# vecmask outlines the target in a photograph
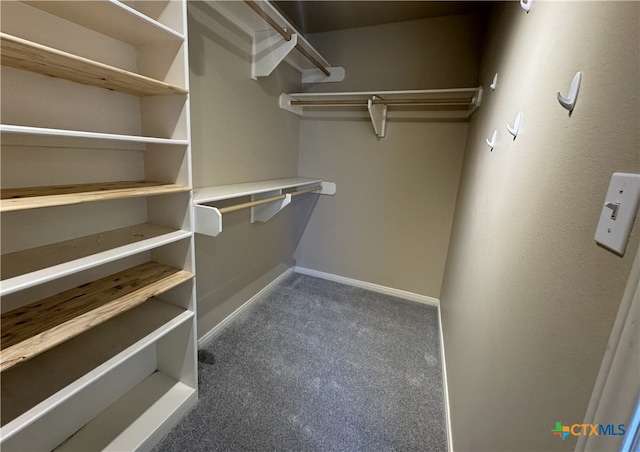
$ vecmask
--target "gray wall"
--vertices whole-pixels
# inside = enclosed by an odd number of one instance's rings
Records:
[[[301,121],[299,167],[299,175],[320,177],[337,183],[337,195],[319,199],[295,254],[296,265],[433,297],[439,297],[467,131],[467,123],[403,121],[389,121],[385,138],[377,140],[369,120],[337,118],[328,114],[323,117],[305,118]],[[452,16],[443,18],[422,20],[310,35],[310,41],[333,65],[346,67],[345,82],[312,86],[309,90],[344,91],[426,89],[476,86],[480,55],[481,22],[474,16]]]
[[[637,222],[625,257],[618,256],[594,244],[593,237],[611,174],[616,171],[640,172],[639,34],[640,2],[534,2],[530,14],[525,14],[516,2],[504,2],[489,29],[491,33],[482,64],[481,83],[487,87],[496,71],[500,74],[496,92],[486,91],[483,105],[471,122],[441,299],[442,317],[455,450],[573,450],[576,441],[572,436],[563,441],[550,433],[556,422],[581,424],[639,242]],[[584,73],[577,105],[571,116],[555,101],[556,90],[566,94],[572,77],[578,69]],[[506,133],[506,122],[512,123],[517,112],[522,110],[522,130],[515,141]],[[498,143],[492,153],[483,141],[498,127]],[[609,419],[610,424],[627,423],[628,419]]]
[[[298,156],[299,118],[278,108],[279,93],[299,90],[300,74],[284,64],[274,74],[257,82],[250,79],[250,39],[203,3],[190,1],[188,5],[189,23],[190,71],[194,186],[199,187],[297,176]],[[292,256],[296,243],[295,217],[291,209],[285,209],[269,222],[250,224],[250,209],[224,215],[222,232],[217,238],[196,234],[196,249],[198,312],[198,337],[202,336],[281,273],[293,265]]]

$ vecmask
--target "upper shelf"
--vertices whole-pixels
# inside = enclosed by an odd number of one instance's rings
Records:
[[[148,96],[178,94],[188,94],[186,89],[144,76],[95,61],[0,32],[1,44],[1,61],[3,65],[64,79],[83,84],[103,88],[137,96]]]
[[[360,116],[367,110],[376,134],[380,139],[385,136],[387,116],[392,117],[394,113],[401,111],[403,116],[419,118],[431,118],[464,119],[470,117],[481,104],[482,88],[477,88],[393,91],[381,91],[326,93],[303,93],[281,94],[279,100],[280,107],[301,116],[315,113],[328,109],[347,109],[347,114],[355,113]]]
[[[296,29],[279,11],[266,0],[229,1],[205,0],[205,3],[253,38],[252,53],[252,79],[267,76],[278,66],[280,62],[285,61],[302,73],[302,83],[318,83],[343,81],[345,72],[343,67],[331,67],[329,63]]]
[[[184,41],[184,35],[180,32],[173,29],[151,18],[131,7],[117,0],[109,0],[107,1],[25,1],[26,4],[91,29],[108,36],[135,46],[170,40],[175,41]]]

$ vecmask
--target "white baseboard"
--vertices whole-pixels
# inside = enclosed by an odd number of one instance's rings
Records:
[[[435,298],[398,289],[388,287],[368,282],[319,271],[303,267],[295,266],[293,268],[295,272],[328,280],[353,286],[409,300],[427,304],[434,306],[439,306],[439,300]]]
[[[255,302],[263,297],[272,290],[282,281],[294,272],[294,268],[289,268],[277,277],[266,286],[236,309],[228,316],[213,328],[202,336],[198,341],[198,348],[200,348],[219,333],[233,320]]]
[[[443,387],[445,411],[445,416],[447,439],[448,451],[453,452],[451,421],[449,400],[449,396],[446,364],[443,332],[440,306],[438,304],[438,317],[440,337],[441,355],[442,369]]]

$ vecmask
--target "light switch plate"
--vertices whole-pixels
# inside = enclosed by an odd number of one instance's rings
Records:
[[[600,218],[594,238],[596,242],[620,255],[624,254],[637,212],[640,201],[640,174],[613,173],[607,193],[602,208]]]

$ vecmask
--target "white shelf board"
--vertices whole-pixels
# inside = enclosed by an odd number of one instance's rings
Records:
[[[130,135],[125,135],[97,132],[92,132],[73,130],[36,127],[4,124],[0,124],[0,133],[5,134],[10,134],[40,136],[59,137],[106,141],[113,141],[135,143],[181,146],[188,146],[188,140],[181,140]]]
[[[298,177],[294,178],[278,179],[245,183],[205,187],[198,188],[194,189],[194,204],[202,204],[217,201],[267,192],[275,190],[300,187],[312,184],[318,185],[322,183],[321,179]]]
[[[209,5],[236,25],[248,35],[254,37],[257,32],[271,30],[270,26],[255,12],[242,1],[229,1],[205,0],[205,3]],[[297,34],[297,43],[310,54],[326,67],[332,66],[296,29],[278,10],[267,1],[262,0],[256,2],[276,23],[289,32]],[[295,49],[284,59],[290,64],[299,71],[306,69],[314,69],[317,67]]]
[[[62,344],[49,351],[19,365],[3,374],[3,417],[10,416],[11,420],[0,428],[0,437],[5,441],[24,430],[44,417],[53,414],[60,406],[79,394],[126,361],[133,359],[143,350],[154,345],[160,339],[187,322],[193,322],[194,313],[157,299],[151,299],[141,305]],[[68,383],[70,373],[77,374],[78,378]],[[4,413],[7,406],[20,412]],[[33,387],[33,380],[39,378],[40,387]],[[42,368],[52,373],[43,378]],[[79,362],[77,357],[85,357],[87,362]],[[20,391],[22,385],[30,386],[24,388]],[[5,397],[5,389],[9,395]],[[36,401],[30,399],[35,397]]]
[[[95,418],[55,450],[64,451],[105,450],[115,451],[136,450],[149,448],[153,446],[151,438],[159,436],[158,427],[158,420],[174,416],[179,419],[191,406],[195,405],[197,394],[196,390],[160,372],[155,372]]]
[[[12,253],[2,257],[2,267],[16,262],[23,268],[28,265],[34,265],[30,261],[37,257],[37,265],[45,267],[11,277],[0,282],[0,297],[12,293],[85,270],[191,237],[192,231],[174,230],[153,225],[144,224],[106,232],[20,252]],[[133,239],[128,238],[128,232],[137,229],[150,237],[131,243]],[[60,263],[61,258],[67,260]]]
[[[156,42],[169,41],[184,41],[184,35],[147,16],[117,0],[109,0],[107,1],[24,1],[29,5],[116,39],[137,46]]]

